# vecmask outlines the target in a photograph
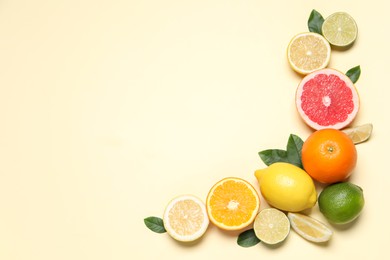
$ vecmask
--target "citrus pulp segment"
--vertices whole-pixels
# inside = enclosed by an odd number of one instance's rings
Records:
[[[290,231],[290,224],[289,220],[285,214],[281,211],[277,209],[273,208],[268,208],[260,211],[256,217],[254,223],[254,227],[255,235],[263,242],[267,244],[276,244],[281,242],[285,240],[288,235]]]
[[[163,219],[164,226],[168,234],[176,240],[180,241],[187,242],[193,241],[201,237],[206,231],[209,224],[209,221],[204,203],[198,198],[192,195],[183,195],[173,199],[166,207],[164,212]]]
[[[331,50],[330,46],[328,42],[324,37],[319,34],[310,32],[304,32],[306,33],[301,33],[293,37],[288,46],[287,51],[287,56],[290,66],[297,72],[304,75],[312,72],[319,69],[325,68],[329,63],[331,54]]]
[[[331,229],[327,226],[321,222],[311,217],[302,214],[289,212],[287,215],[290,221],[292,229],[304,238],[310,241],[318,243],[329,241],[333,233]]]
[[[210,221],[218,227],[225,230],[239,230],[247,226],[252,223],[259,209],[260,203],[259,195],[251,184],[242,179],[234,177],[230,177],[221,180],[214,185],[209,192],[206,201],[206,205],[207,211]]]
[[[373,125],[370,123],[366,124],[365,124],[349,128],[343,129],[344,134],[345,133],[351,138],[355,145],[363,142],[369,139],[371,135],[373,129]]]
[[[340,47],[345,47],[350,45],[357,39],[358,29],[355,20],[348,14],[344,12],[338,12],[331,15],[325,19],[322,25],[322,33],[324,37],[328,40],[330,44]]]
[[[334,69],[327,68],[313,72],[305,76],[297,87],[296,94],[296,107],[299,114],[305,123],[316,130],[327,128],[341,129],[349,125],[354,119],[359,111],[360,101],[358,93],[352,81],[344,74]]]

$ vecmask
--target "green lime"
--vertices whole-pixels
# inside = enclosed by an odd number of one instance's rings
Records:
[[[349,182],[342,182],[340,183],[333,184],[323,189],[319,196],[318,201],[319,208],[323,215],[331,222],[335,224],[345,224],[350,222],[357,218],[360,214],[364,206],[364,199],[363,192],[362,188],[356,185]]]
[[[344,12],[338,12],[331,15],[324,20],[322,27],[322,34],[333,46],[344,47],[351,45],[357,38],[358,30],[355,20],[348,14]]]

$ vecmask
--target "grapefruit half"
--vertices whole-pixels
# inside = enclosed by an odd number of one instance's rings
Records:
[[[325,68],[311,73],[304,77],[297,88],[296,95],[296,106],[298,111],[304,122],[312,128],[316,130],[327,128],[341,129],[349,125],[355,118],[359,109],[360,103],[358,93],[352,81],[344,74],[334,69]]]

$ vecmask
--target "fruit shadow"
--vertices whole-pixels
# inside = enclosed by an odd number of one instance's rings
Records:
[[[225,236],[233,237],[233,238],[237,239],[239,235],[247,230],[254,228],[252,223],[251,225],[245,228],[246,229],[236,230],[224,230],[213,225],[212,228],[216,229],[217,230]]]
[[[362,216],[359,216],[359,217],[352,221],[348,223],[344,224],[338,224],[330,223],[330,224],[334,230],[341,231],[345,231],[352,228],[354,226],[359,222]]]
[[[351,43],[350,45],[344,46],[337,46],[331,45],[332,52],[333,51],[343,52],[348,50],[352,48],[353,45],[354,47],[355,42]]]
[[[197,246],[203,243],[205,239],[210,228],[213,228],[209,226],[204,235],[201,237],[193,241],[185,242],[176,240],[172,238],[172,242],[178,245],[179,247],[188,248]]]

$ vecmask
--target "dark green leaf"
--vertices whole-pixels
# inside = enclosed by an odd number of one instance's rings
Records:
[[[243,247],[250,247],[255,245],[259,243],[260,241],[256,236],[254,230],[252,229],[250,229],[245,231],[240,234],[239,235],[237,239],[237,244]]]
[[[156,217],[150,216],[152,217],[145,218],[144,221],[145,225],[151,230],[154,232],[159,233],[165,233],[166,231],[163,224],[163,220],[161,218],[157,217]]]
[[[313,9],[309,17],[308,22],[308,27],[310,32],[319,33],[317,34],[322,34],[322,25],[324,21],[324,19],[320,13]]]
[[[301,152],[303,144],[303,140],[299,137],[293,134],[290,134],[290,136],[288,140],[287,149],[287,154],[288,162],[297,166],[301,168],[303,168],[301,158]]]
[[[261,151],[258,153],[263,162],[268,166],[276,162],[288,162],[287,153],[285,150],[275,149],[270,149],[262,151]]]
[[[360,76],[361,72],[360,66],[359,65],[357,66],[352,68],[346,72],[346,76],[348,76],[354,84],[355,83],[358,81],[358,80]]]

